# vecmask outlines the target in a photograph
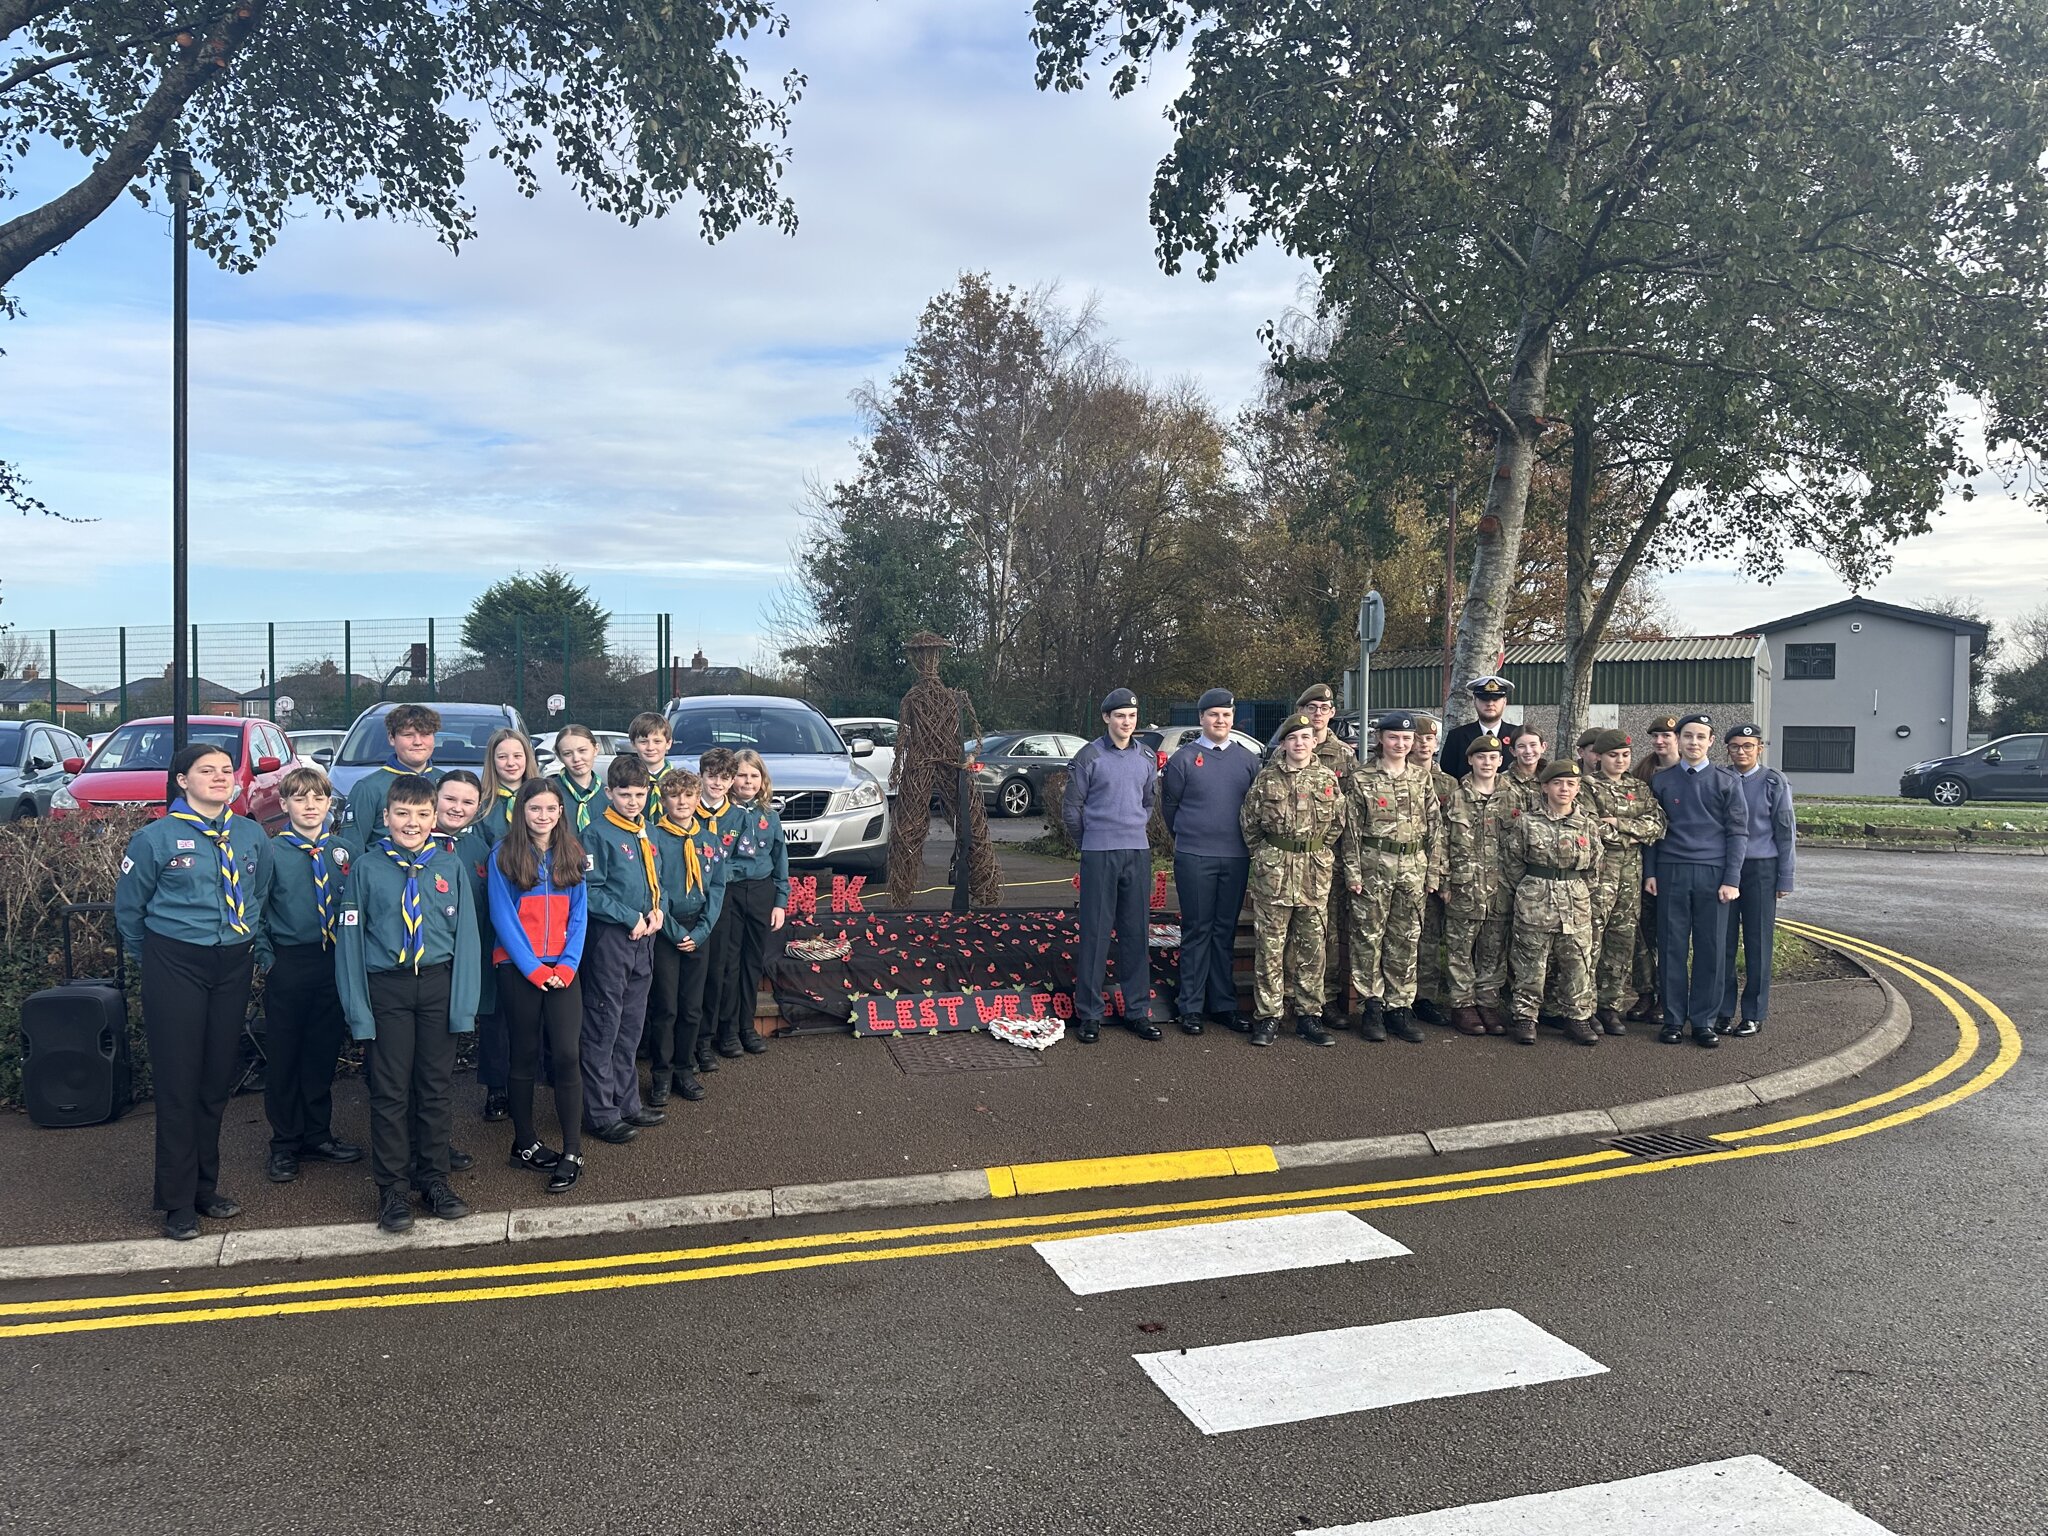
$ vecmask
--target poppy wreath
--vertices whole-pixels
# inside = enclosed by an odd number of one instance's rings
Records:
[[[1042,1018],[998,1018],[987,1025],[987,1032],[994,1037],[1028,1049],[1043,1050],[1063,1039],[1065,1031],[1065,1021],[1049,1015]]]

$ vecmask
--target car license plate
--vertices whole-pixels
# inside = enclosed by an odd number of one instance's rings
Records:
[[[786,842],[792,845],[809,844],[814,841],[813,830],[809,826],[785,824],[783,828]]]

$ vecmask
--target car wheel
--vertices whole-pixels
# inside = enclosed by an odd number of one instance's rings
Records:
[[[999,809],[1003,815],[1014,818],[1026,816],[1032,808],[1033,798],[1031,786],[1027,779],[1017,778],[1004,783],[998,797]]]
[[[1965,781],[1953,776],[1945,776],[1935,780],[1928,790],[1928,797],[1934,805],[1946,807],[1962,806],[1969,797],[1969,789]]]
[[[34,801],[25,796],[17,807],[12,819],[17,822],[23,822],[34,819],[37,813]]]

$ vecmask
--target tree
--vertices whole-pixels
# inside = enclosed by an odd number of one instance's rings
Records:
[[[1972,649],[1969,663],[1970,731],[1991,730],[1991,704],[1993,687],[2005,649],[2005,640],[1985,611],[1982,601],[1973,595],[1932,598],[1920,604],[1926,611],[1985,625],[1987,633],[1983,647]]]
[[[1458,626],[1456,672],[1472,676],[1501,650],[1533,480],[1546,437],[1569,432],[1578,511],[1566,638],[1582,695],[1600,634],[1639,566],[1734,552],[1767,578],[1792,548],[1819,549],[1855,582],[1879,570],[1893,541],[1926,528],[1945,491],[2038,456],[2048,439],[2048,228],[2039,217],[2048,126],[2031,93],[2048,66],[2039,1],[1895,0],[1826,8],[1575,0],[1543,11],[1432,0],[1036,0],[1039,85],[1076,90],[1098,57],[1123,95],[1161,55],[1186,43],[1190,83],[1169,109],[1177,137],[1154,182],[1152,218],[1167,271],[1193,256],[1206,277],[1266,238],[1315,263],[1335,342],[1315,371],[1361,480],[1384,496],[1440,477],[1475,429],[1490,441],[1492,462]],[[1591,519],[1603,493],[1628,506],[1604,555]]]
[[[462,626],[463,647],[488,667],[510,668],[519,657],[530,666],[544,659],[559,665],[600,661],[605,657],[610,614],[591,598],[587,589],[553,566],[534,575],[518,574],[490,585],[472,604]]]
[[[2009,669],[1998,674],[1993,687],[1993,734],[2001,735],[2024,731],[2048,731],[2048,654],[2024,666]]]

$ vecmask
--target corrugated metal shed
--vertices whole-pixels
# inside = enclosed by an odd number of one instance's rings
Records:
[[[1700,704],[1754,703],[1759,695],[1758,676],[1769,676],[1768,646],[1764,636],[1751,634],[1608,642],[1597,653],[1592,684],[1592,703],[1627,706],[1685,701]],[[1375,708],[1433,708],[1442,703],[1443,671],[1440,651],[1410,650],[1374,655],[1371,694]],[[1559,641],[1510,648],[1500,673],[1517,686],[1517,705],[1554,705],[1561,700],[1565,674],[1565,646]]]

